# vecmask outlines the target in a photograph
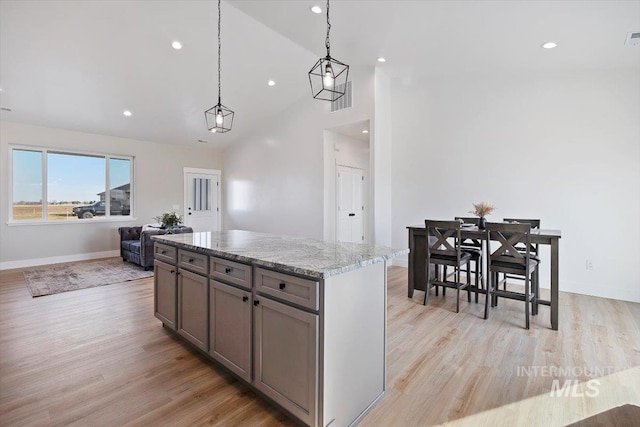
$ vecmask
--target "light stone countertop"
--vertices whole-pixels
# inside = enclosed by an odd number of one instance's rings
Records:
[[[408,253],[408,249],[399,250],[386,247],[365,244],[326,242],[314,239],[291,237],[239,230],[233,230],[224,232],[204,232],[151,236],[154,241],[168,244],[181,248],[240,262],[251,263],[256,265],[320,279],[334,276]]]

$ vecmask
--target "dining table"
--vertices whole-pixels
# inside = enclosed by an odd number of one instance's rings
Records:
[[[558,330],[559,269],[559,240],[561,236],[561,230],[549,229],[531,229],[531,244],[550,245],[550,300],[538,299],[538,304],[550,306],[551,330]],[[407,226],[409,238],[408,281],[408,297],[412,298],[415,290],[425,291],[426,287],[426,233],[425,224]],[[486,241],[486,232],[475,227],[461,227],[461,238]]]

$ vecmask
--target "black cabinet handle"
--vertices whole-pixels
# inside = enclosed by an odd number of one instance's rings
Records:
[[[349,213],[348,216],[351,217],[355,216],[355,213]]]
[[[225,273],[229,274],[232,270],[232,268],[225,268]]]
[[[285,289],[286,285],[285,282],[280,282],[279,287],[280,291],[281,290]]]
[[[259,305],[259,301],[258,300],[254,300],[253,303],[254,306],[258,306]]]
[[[175,273],[175,270],[170,270],[170,273],[173,274]]]
[[[247,296],[243,296],[242,298],[243,302],[247,302],[248,301],[248,297]]]
[[[194,261],[193,257],[192,259],[191,257],[188,261],[189,263],[193,263]]]
[[[162,250],[161,253],[162,255],[163,253],[163,255],[167,253],[167,251],[166,250]]]

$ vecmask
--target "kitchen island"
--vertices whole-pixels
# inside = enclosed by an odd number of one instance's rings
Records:
[[[387,261],[408,251],[362,244],[336,243],[244,231],[233,231],[154,236],[155,276],[155,316],[194,346],[297,419],[310,426],[346,426],[356,423],[383,394],[385,389],[386,280]]]

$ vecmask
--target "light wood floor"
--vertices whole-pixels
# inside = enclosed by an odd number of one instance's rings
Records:
[[[640,405],[640,304],[562,293],[560,297],[560,332],[550,331],[548,308],[542,306],[529,331],[525,330],[522,302],[502,300],[487,322],[482,319],[483,305],[461,301],[461,312],[456,315],[454,293],[432,298],[428,307],[422,306],[423,293],[418,291],[412,300],[406,297],[406,268],[389,268],[388,304],[387,393],[360,424],[364,426],[423,426],[439,424],[458,426],[566,425],[626,403]],[[24,283],[21,269],[0,271],[0,426],[51,425],[131,425],[150,426],[237,425],[248,426],[293,425],[287,417],[166,330],[153,315],[153,281],[147,279],[31,299]],[[580,381],[572,396],[550,397],[553,379]],[[574,375],[550,376],[552,367],[574,370]]]

